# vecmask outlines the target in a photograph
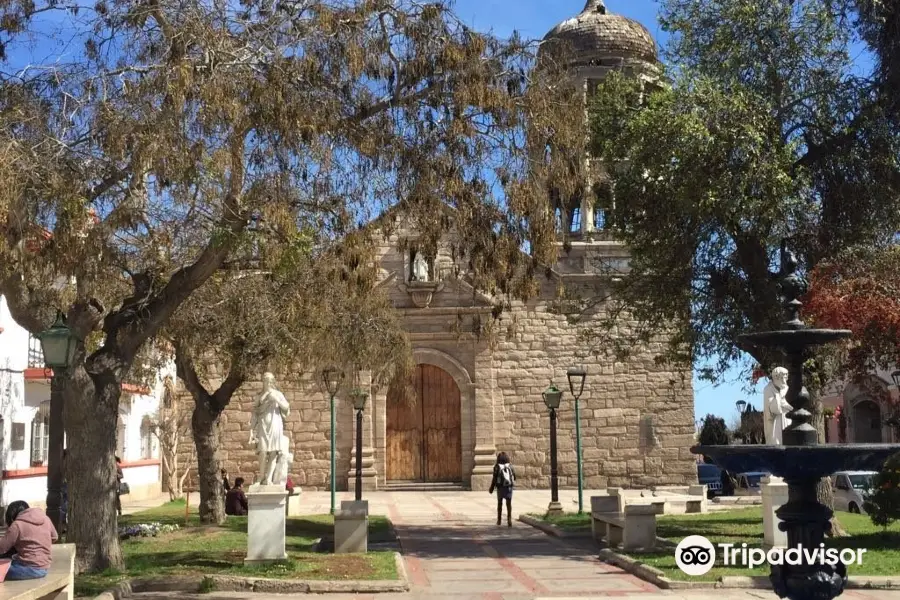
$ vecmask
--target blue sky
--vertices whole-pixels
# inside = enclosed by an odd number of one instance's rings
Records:
[[[585,5],[585,0],[456,0],[456,12],[466,23],[480,30],[492,30],[499,35],[507,35],[517,29],[526,38],[541,38],[558,23],[581,12]],[[747,383],[740,366],[725,374],[719,386],[695,379],[695,412],[698,419],[710,413],[725,417],[727,422],[738,413],[734,402],[743,399],[760,409],[763,384],[759,385],[749,393],[745,390]],[[654,36],[660,45],[665,45],[666,37],[659,26],[657,18],[658,4],[655,0],[606,0],[608,10],[640,21]]]

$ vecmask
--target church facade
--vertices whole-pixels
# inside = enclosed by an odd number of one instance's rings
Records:
[[[403,227],[383,242],[378,255],[382,286],[401,313],[414,350],[416,398],[405,398],[399,386],[372,387],[363,420],[363,488],[391,489],[393,483],[457,484],[474,489],[487,489],[497,452],[507,451],[515,467],[519,487],[548,488],[550,472],[550,417],[541,395],[552,383],[564,392],[558,415],[558,458],[560,487],[577,486],[575,410],[566,375],[567,369],[582,365],[588,372],[580,405],[583,473],[585,489],[696,483],[695,459],[689,450],[694,440],[693,393],[690,370],[659,366],[655,360],[664,340],[634,350],[626,361],[591,353],[579,335],[603,316],[601,311],[573,325],[554,306],[560,286],[602,288],[610,273],[628,268],[628,250],[603,230],[606,206],[592,195],[571,206],[556,206],[570,239],[546,278],[542,277],[540,295],[528,303],[515,303],[495,321],[492,301],[455,276],[450,256],[441,253],[425,264],[415,251],[416,232]],[[656,44],[641,24],[607,12],[602,0],[589,0],[582,13],[551,30],[546,43],[564,42],[572,46],[574,63],[586,91],[610,69],[619,69],[650,80],[656,71]],[[290,477],[302,489],[329,489],[330,407],[319,372],[300,375],[279,375],[276,384],[292,407],[285,426],[295,455]],[[242,388],[221,418],[221,456],[231,477],[258,478],[255,452],[248,442],[251,408],[262,382]],[[351,400],[340,392],[336,399],[337,489],[353,489],[355,470],[355,420]]]

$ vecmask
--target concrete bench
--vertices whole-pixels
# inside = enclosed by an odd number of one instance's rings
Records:
[[[656,515],[664,514],[666,502],[661,501],[657,502],[625,504],[620,510],[620,496],[591,496],[591,511],[592,535],[596,541],[605,543],[612,547],[620,546],[627,551],[653,549],[656,545]]]
[[[0,584],[0,600],[74,600],[74,576],[75,544],[57,544],[52,546],[51,553],[51,566],[46,577],[39,579],[19,581],[5,581]]]

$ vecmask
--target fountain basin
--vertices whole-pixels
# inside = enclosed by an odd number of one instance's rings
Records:
[[[889,457],[900,452],[900,444],[832,444],[811,446],[754,445],[718,446],[695,446],[691,448],[691,453],[707,456],[721,468],[732,473],[740,473],[752,471],[768,471],[774,475],[788,480],[795,479],[820,479],[839,471],[855,470],[864,471],[879,471]]]
[[[750,333],[739,336],[739,340],[756,346],[781,348],[788,352],[801,350],[813,346],[817,346],[835,342],[850,337],[853,333],[848,330],[816,329],[801,328],[803,329],[795,329]]]

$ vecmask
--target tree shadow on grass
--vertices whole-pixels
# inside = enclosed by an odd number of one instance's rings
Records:
[[[877,532],[861,534],[856,534],[849,537],[831,538],[826,539],[826,546],[830,547],[845,548],[858,548],[870,550],[900,550],[900,532],[891,531],[889,532]]]
[[[659,520],[657,526],[657,536],[671,540],[678,541],[691,535],[702,535],[713,541],[727,543],[734,541],[745,542],[749,544],[760,542],[764,539],[763,524],[759,517],[735,516],[731,518],[724,518],[718,516],[714,518],[699,518],[671,520]]]

